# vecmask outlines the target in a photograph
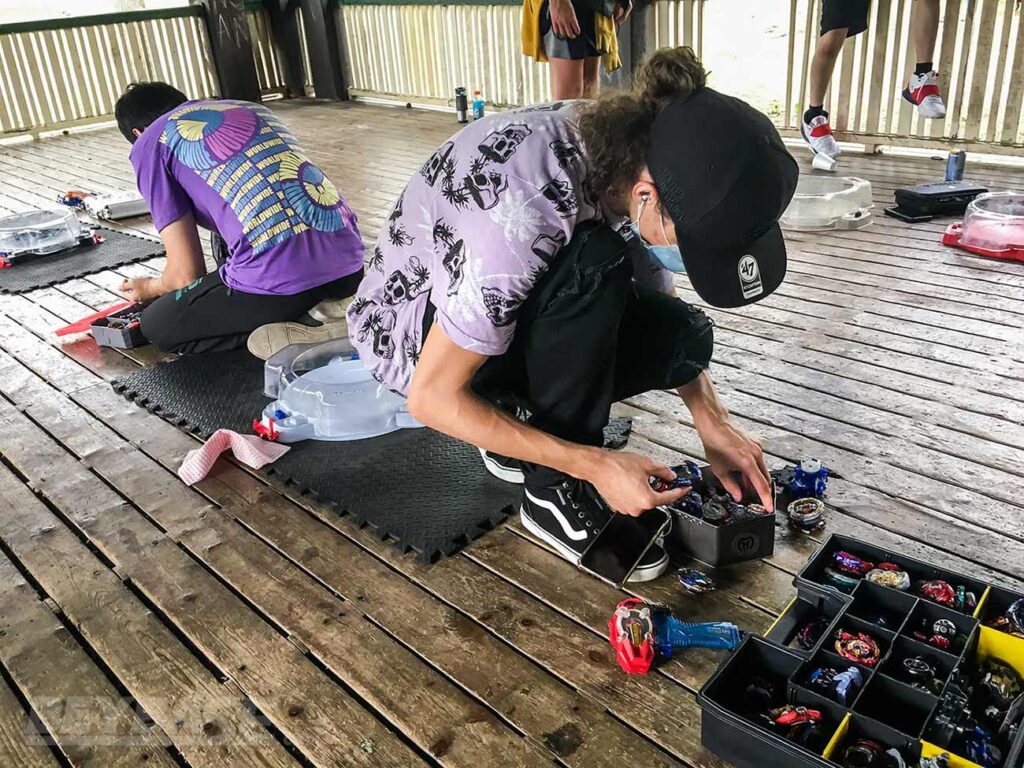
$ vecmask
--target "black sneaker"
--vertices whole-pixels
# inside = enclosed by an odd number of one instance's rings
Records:
[[[530,533],[551,546],[567,560],[577,563],[593,539],[615,512],[605,504],[603,500],[583,482],[572,478],[567,478],[558,485],[544,488],[524,487],[524,496],[521,508],[521,522]],[[664,573],[669,563],[667,554],[655,544],[647,552],[629,578],[628,582],[642,582],[652,580]]]
[[[479,449],[485,467],[489,473],[498,478],[509,483],[524,484],[523,463],[518,460],[484,450]],[[497,407],[521,421],[525,421],[528,415],[524,408],[513,402],[494,401]]]
[[[486,469],[494,476],[509,483],[524,484],[524,475],[521,461],[493,453],[479,449]]]

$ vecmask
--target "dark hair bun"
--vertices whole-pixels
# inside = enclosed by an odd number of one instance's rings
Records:
[[[705,86],[707,74],[691,47],[677,47],[658,50],[646,61],[638,74],[635,89],[646,102],[657,108],[663,107],[669,101],[679,98],[684,98]]]
[[[705,85],[707,74],[690,46],[659,49],[646,61],[638,73],[633,88],[627,91],[611,91],[581,108],[579,115],[579,127],[590,164],[589,187],[597,198],[611,190],[631,185],[646,164],[651,125],[660,110],[670,101],[688,96]]]

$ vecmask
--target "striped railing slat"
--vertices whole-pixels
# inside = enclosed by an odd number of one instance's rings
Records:
[[[159,80],[171,83],[194,99],[217,95],[216,78],[211,61],[204,22],[199,7],[188,8],[133,12],[0,25],[0,135],[50,131],[110,119],[117,99],[131,81]]]

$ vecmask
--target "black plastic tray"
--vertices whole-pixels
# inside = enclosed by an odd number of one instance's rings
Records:
[[[900,750],[910,766],[919,759],[928,740],[941,695],[958,666],[975,665],[983,634],[995,632],[979,623],[996,615],[1021,595],[912,558],[890,553],[860,540],[832,535],[801,571],[796,583],[803,588],[763,638],[749,637],[718,669],[697,696],[704,713],[702,735],[705,747],[740,768],[826,766],[842,765],[843,749],[856,738],[869,738]],[[979,598],[985,598],[975,617],[939,606],[922,598],[865,581],[859,582],[851,594],[844,594],[816,581],[824,559],[837,549],[845,549],[869,558],[899,562],[915,579],[942,578],[977,589]],[[745,697],[751,678],[759,677],[773,684],[775,706],[789,703],[819,709],[824,714],[825,730],[833,730],[828,748],[808,748],[788,741],[748,710]],[[843,704],[829,691],[818,690],[808,681],[812,672],[821,666],[851,665],[835,654],[834,635],[839,628],[871,634],[882,647],[882,656],[874,667],[858,665],[865,684]],[[945,650],[913,636],[923,621],[926,627],[940,618],[952,621],[959,631],[953,646]],[[915,683],[902,664],[906,657],[926,655],[937,669],[937,679],[928,690]],[[802,625],[816,616],[825,617],[829,627],[811,650],[789,646]],[[1024,673],[1024,641],[997,633],[984,636],[1000,638],[995,647],[1009,650],[1009,658]],[[1024,763],[1024,730],[1007,749],[1002,768],[1020,768]]]
[[[838,551],[847,551],[876,563],[889,561],[897,563],[908,572],[914,585],[921,581],[938,579],[966,586],[980,600],[988,586],[983,582],[958,572],[936,566],[909,556],[895,553],[858,539],[832,533],[796,576],[795,581],[799,595],[835,597],[849,594],[825,583],[824,569],[831,564],[833,554]]]
[[[801,656],[807,657],[814,653],[817,643],[809,648],[801,648],[797,640],[797,634],[806,624],[815,619],[823,618],[827,623],[821,636],[827,636],[833,629],[834,622],[844,607],[844,602],[836,598],[819,598],[795,597],[765,634],[765,639]]]

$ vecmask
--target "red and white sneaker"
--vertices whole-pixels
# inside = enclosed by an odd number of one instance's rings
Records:
[[[916,106],[919,115],[926,119],[936,119],[943,118],[946,113],[945,105],[941,97],[938,85],[938,74],[935,70],[922,74],[912,74],[909,85],[903,92],[903,98]]]
[[[801,127],[802,136],[810,148],[813,154],[822,154],[835,159],[840,153],[840,149],[833,135],[827,114],[823,114],[812,118],[809,122],[803,121]]]

